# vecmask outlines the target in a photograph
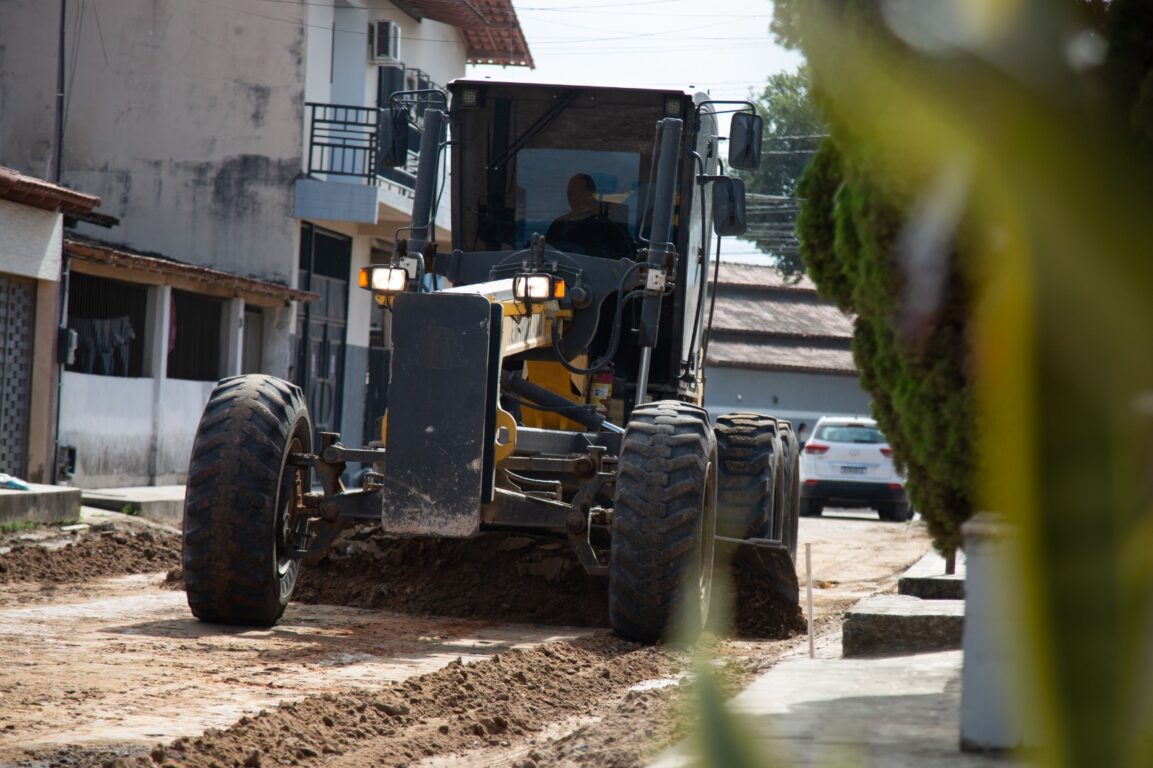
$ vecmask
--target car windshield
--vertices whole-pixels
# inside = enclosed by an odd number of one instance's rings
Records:
[[[861,425],[843,425],[831,424],[822,426],[818,431],[815,437],[826,441],[833,442],[875,444],[886,443],[886,439],[878,428]]]

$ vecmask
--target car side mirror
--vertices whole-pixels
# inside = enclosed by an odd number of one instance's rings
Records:
[[[722,177],[712,181],[712,202],[714,231],[720,236],[732,236],[744,234],[747,230],[745,196],[745,188],[743,180],[729,177]]]
[[[739,112],[732,115],[730,126],[728,161],[732,168],[743,170],[756,170],[760,164],[762,149],[764,121],[761,115],[751,112]]]
[[[406,164],[410,138],[409,112],[406,107],[394,104],[384,113],[380,123],[379,132],[378,168],[401,167]]]

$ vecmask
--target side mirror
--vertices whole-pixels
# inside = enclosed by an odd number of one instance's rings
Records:
[[[401,167],[406,164],[410,138],[409,112],[406,107],[399,105],[392,105],[382,117],[379,128],[378,168]]]
[[[752,112],[739,112],[732,115],[730,128],[728,160],[730,167],[742,170],[754,170],[758,168],[761,160],[764,124],[762,116]]]
[[[722,236],[734,236],[744,234],[747,230],[744,180],[726,177],[722,177],[713,181],[712,192],[713,222],[715,233]]]

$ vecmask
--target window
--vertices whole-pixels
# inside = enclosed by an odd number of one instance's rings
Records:
[[[68,326],[77,333],[78,345],[74,363],[66,367],[67,371],[100,375],[138,377],[144,376],[143,364],[145,344],[147,290],[145,286],[73,272],[69,277],[68,290]]]
[[[222,300],[173,289],[170,316],[169,347],[167,373],[168,378],[208,381],[214,381],[220,378],[221,358],[221,334]]]

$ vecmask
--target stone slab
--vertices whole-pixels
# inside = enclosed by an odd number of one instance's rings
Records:
[[[846,657],[898,655],[961,649],[964,623],[964,602],[955,600],[927,600],[901,595],[882,595],[861,600],[845,614],[842,638],[842,654]]]
[[[93,489],[83,490],[83,504],[87,506],[114,511],[145,518],[170,525],[180,526],[183,517],[185,489],[184,485]]]
[[[945,560],[933,549],[901,576],[898,581],[898,593],[927,600],[963,600],[965,596],[966,560],[963,552],[957,552],[954,574],[945,574]]]
[[[0,489],[0,523],[17,523],[22,522],[55,523],[78,519],[81,502],[81,493],[79,489],[65,486],[30,484],[29,490],[18,490]]]

